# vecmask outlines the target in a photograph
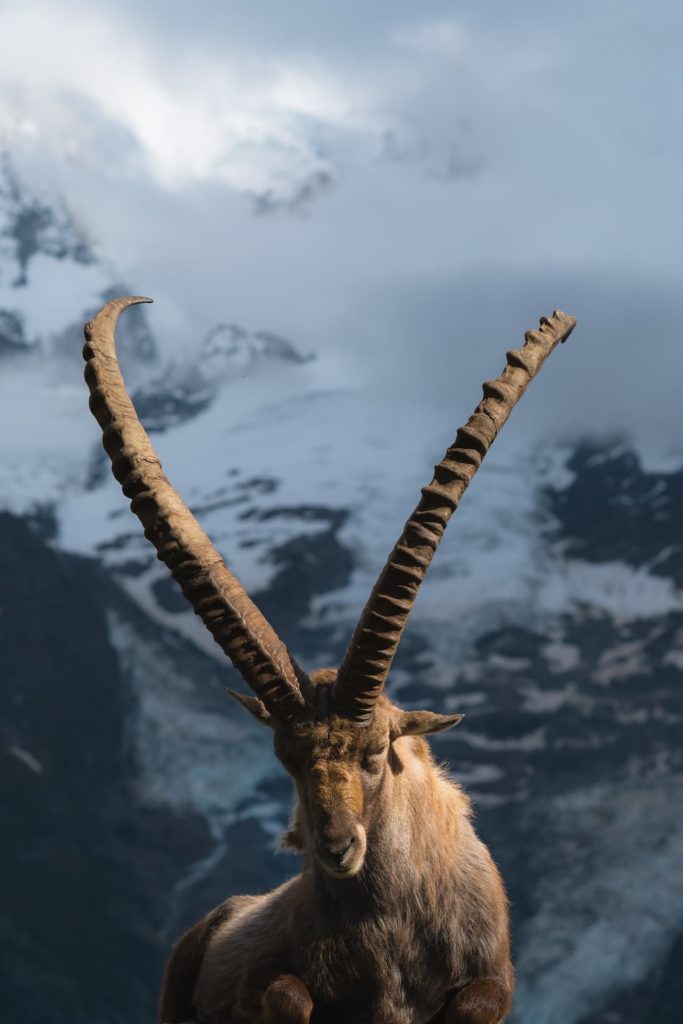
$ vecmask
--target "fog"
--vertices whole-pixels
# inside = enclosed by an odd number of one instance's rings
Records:
[[[151,3],[14,0],[0,4],[0,133],[23,175],[37,187],[62,193],[113,275],[157,299],[151,322],[169,348],[186,345],[221,319],[278,330],[320,357],[321,372],[369,388],[382,416],[398,416],[410,405],[424,405],[435,424],[463,418],[477,398],[479,381],[500,371],[502,352],[555,306],[579,316],[579,328],[518,421],[538,434],[635,431],[654,448],[675,451],[681,424],[678,384],[683,366],[679,337],[681,137],[675,130],[682,96],[678,50],[683,11],[675,3],[576,3],[569,9],[537,3],[348,3],[341,7],[309,3]]]

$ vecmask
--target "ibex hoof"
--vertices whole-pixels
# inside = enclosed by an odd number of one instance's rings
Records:
[[[282,975],[269,985],[264,994],[262,1001],[262,1024],[309,1024],[313,1008],[313,1002],[306,986],[300,979],[291,975]]]
[[[446,1009],[444,1024],[502,1024],[511,1006],[512,994],[508,986],[496,979],[486,978],[472,982],[453,997]]]

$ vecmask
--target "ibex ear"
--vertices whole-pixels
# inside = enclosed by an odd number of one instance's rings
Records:
[[[443,731],[456,726],[465,716],[461,714],[453,715],[444,715],[427,711],[400,711],[393,722],[390,732],[391,741],[402,736],[415,735],[423,735]]]
[[[255,718],[262,724],[264,724],[274,729],[275,725],[273,718],[267,710],[264,704],[258,698],[242,694],[231,689],[227,689],[227,692]]]

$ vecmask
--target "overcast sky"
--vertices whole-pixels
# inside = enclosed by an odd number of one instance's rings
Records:
[[[0,0],[0,131],[27,174],[63,192],[114,273],[157,299],[152,321],[174,345],[224,319],[287,333],[304,349],[317,351],[332,375],[370,386],[383,401],[427,403],[437,419],[453,403],[461,420],[478,399],[478,383],[501,370],[503,352],[555,305],[579,316],[579,328],[564,352],[554,357],[530,409],[519,414],[536,431],[633,428],[663,450],[683,451],[681,400],[681,141],[683,5],[612,0],[550,4],[528,0],[455,3],[397,0],[362,2],[127,0]]]

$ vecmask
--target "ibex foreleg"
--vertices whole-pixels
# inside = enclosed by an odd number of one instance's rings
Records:
[[[512,1000],[512,988],[499,980],[491,978],[476,979],[455,995],[447,1005],[443,1024],[502,1024],[510,1009]]]
[[[262,1012],[259,1018],[259,1024],[309,1024],[313,1008],[313,1002],[307,987],[301,980],[294,976],[283,974],[272,982],[265,991],[262,1000]]]

